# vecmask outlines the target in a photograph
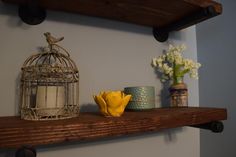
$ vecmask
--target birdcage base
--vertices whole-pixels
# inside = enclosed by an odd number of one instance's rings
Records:
[[[21,109],[21,118],[27,120],[41,121],[42,120],[53,120],[66,119],[76,117],[79,115],[79,109],[78,105],[67,105],[66,107],[60,108],[25,108]]]

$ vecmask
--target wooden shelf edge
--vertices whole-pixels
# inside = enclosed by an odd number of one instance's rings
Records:
[[[56,0],[38,0],[38,5],[46,9],[52,10],[69,12],[111,19],[135,24],[148,26],[156,28],[163,30],[163,29],[171,31],[178,30],[191,26],[207,19],[213,17],[222,13],[222,6],[221,4],[211,0],[189,0],[167,1],[149,1],[149,3],[145,3],[135,0],[120,1],[114,0],[107,0],[109,1],[101,0],[94,1],[92,0],[85,1],[77,0],[60,0],[60,3]],[[215,12],[213,16],[205,15],[196,17],[196,14],[209,7],[213,8]],[[2,0],[3,2],[8,3],[19,5],[26,4],[30,2],[25,0]],[[183,26],[178,26],[179,24],[183,24],[183,21],[185,21]],[[31,5],[37,5],[37,2],[36,2]],[[171,5],[167,4],[174,3]]]
[[[203,8],[210,7],[208,6],[213,6],[217,13],[220,14],[222,13],[222,5],[220,3],[210,0],[202,0],[198,1],[194,0],[184,0],[185,2],[193,5],[198,5]]]
[[[200,8],[196,11],[193,12],[178,19],[160,28],[159,29],[159,30],[169,32],[174,31],[178,31],[189,27],[204,21],[208,19],[212,18],[221,14],[222,14],[222,5],[218,3],[211,1],[207,3],[202,3],[201,8]],[[191,0],[184,0],[187,2],[193,4],[197,3],[196,2]]]
[[[226,109],[193,107],[189,107],[187,108],[163,108],[140,112],[126,112],[121,118],[106,118],[97,113],[81,113],[80,117],[65,120],[49,121],[28,121],[22,120],[18,117],[0,117],[0,148],[18,148],[24,145],[36,146],[61,143],[71,141],[88,141],[110,137],[114,137],[149,132],[155,132],[160,130],[185,126],[194,126],[211,122],[225,120],[227,119],[227,113]]]

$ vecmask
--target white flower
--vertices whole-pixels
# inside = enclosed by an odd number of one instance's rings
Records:
[[[181,45],[180,46],[182,51],[185,51],[186,50],[186,46],[187,45],[183,44]]]
[[[169,76],[170,78],[173,77],[173,71],[174,70],[170,71]]]
[[[162,64],[163,60],[161,57],[158,57],[157,60],[156,60],[158,65],[161,64]]]
[[[166,55],[164,54],[158,57],[162,58],[162,60],[165,60],[166,59]]]
[[[175,47],[173,45],[169,44],[169,51],[172,51]]]
[[[186,48],[186,47],[184,44],[176,46],[170,45],[169,46],[168,51],[164,54],[156,58],[153,58],[152,64],[159,72],[163,73],[161,80],[162,82],[168,80],[173,80],[177,78],[175,77],[184,77],[184,76],[187,72],[191,76],[189,77],[198,79],[198,74],[197,70],[201,67],[201,64],[190,59],[184,59],[182,53]]]
[[[196,70],[192,70],[190,73],[190,77],[193,78],[198,79],[198,72]]]
[[[201,64],[200,63],[196,63],[196,69],[200,68],[201,66]]]
[[[168,75],[169,71],[170,68],[167,63],[164,63],[163,65],[163,69],[166,75],[167,73]]]
[[[158,59],[154,58],[152,60],[152,65],[153,67],[157,67],[157,60]]]

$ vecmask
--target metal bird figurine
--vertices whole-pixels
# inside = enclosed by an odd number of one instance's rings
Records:
[[[45,33],[44,34],[49,45],[52,45],[63,40],[64,38],[65,37],[57,38],[54,37],[50,34],[52,33],[47,32]]]

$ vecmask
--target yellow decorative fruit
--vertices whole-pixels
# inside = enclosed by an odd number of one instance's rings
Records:
[[[128,103],[131,98],[131,95],[126,95],[121,91],[109,91],[107,92],[100,92],[100,94],[96,96],[93,96],[95,101],[98,105],[101,113],[106,116],[120,117],[123,114],[124,110]]]

